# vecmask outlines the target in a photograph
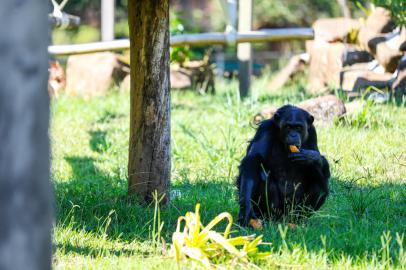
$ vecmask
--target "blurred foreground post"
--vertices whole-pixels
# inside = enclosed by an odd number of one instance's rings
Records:
[[[252,69],[252,51],[250,43],[239,43],[237,46],[237,55],[239,62],[239,85],[240,97],[245,97],[249,94],[250,88]],[[238,31],[241,32],[251,31],[252,25],[252,0],[239,0],[239,6],[238,27]]]
[[[142,199],[148,202],[152,199],[152,191],[157,190],[159,194],[168,193],[171,166],[170,157],[170,97],[169,64],[169,0],[160,0],[148,1],[130,0],[128,4],[130,36],[131,88],[130,129],[128,176],[128,194],[137,194]],[[164,200],[168,200],[168,195]]]
[[[51,236],[52,214],[52,195],[49,179],[49,140],[48,133],[49,111],[49,99],[47,89],[47,80],[48,56],[47,52],[48,38],[48,2],[41,0],[22,1],[8,0],[2,0],[0,7],[0,143],[0,270],[45,270],[51,268]]]

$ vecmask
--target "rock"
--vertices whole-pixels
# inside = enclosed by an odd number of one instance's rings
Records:
[[[130,77],[131,77],[129,73],[123,80],[120,85],[120,92],[129,92],[130,90],[131,85],[130,84]]]
[[[48,73],[49,71],[48,84],[48,91],[50,96],[53,97],[57,97],[60,92],[65,88],[66,84],[66,78],[64,70],[58,61],[49,61],[49,66]]]
[[[338,117],[342,115],[346,112],[344,104],[339,98],[334,95],[327,95],[303,101],[297,105],[299,107],[307,111],[314,116],[315,120],[316,121],[324,123],[331,123],[334,119],[334,118]]]
[[[399,65],[396,78],[392,85],[392,92],[396,101],[399,105],[402,101],[403,97],[406,97],[406,55],[404,56],[403,56],[399,64]]]
[[[307,57],[308,59],[308,54],[303,54],[299,55],[292,56],[289,62],[283,69],[279,71],[275,77],[272,80],[270,84],[270,89],[272,90],[276,90],[280,88],[284,85],[297,74],[302,71],[303,71],[306,60]]]
[[[117,82],[124,78],[126,74],[123,69],[115,54],[108,52],[100,53],[77,55],[68,57],[66,76],[67,74],[66,92],[72,95],[82,96],[87,97],[101,95],[105,94],[114,82]]]
[[[365,26],[370,30],[374,31],[376,33],[387,33],[392,31],[395,27],[395,25],[391,18],[391,16],[390,11],[382,7],[376,7],[367,18]]]
[[[385,36],[385,41],[377,44],[375,50],[375,57],[380,64],[384,67],[386,72],[393,73],[397,68],[399,61],[403,54],[400,50],[401,44],[406,41],[406,28],[403,28],[403,30],[399,32],[392,33]]]
[[[406,41],[405,41],[399,46],[399,50],[403,52],[406,52]]]
[[[370,86],[373,89],[386,90],[390,88],[391,82],[392,74],[388,73],[381,74],[370,71],[368,71],[363,75],[358,77],[355,82],[352,91],[356,91],[361,92],[364,90],[368,89]]]
[[[358,40],[362,48],[367,50],[371,53],[368,43],[370,40],[378,36],[379,34],[391,32],[395,26],[391,19],[391,15],[389,11],[381,7],[376,7],[368,17],[364,26],[361,27],[358,36]]]
[[[384,89],[389,87],[391,82],[392,74],[390,73],[380,73],[370,70],[370,65],[366,64],[358,64],[352,66],[348,68],[344,68],[340,73],[340,88],[345,91],[359,91],[364,90],[370,86],[380,89]]]
[[[313,27],[315,34],[315,40],[322,40],[328,42],[345,41],[349,41],[351,33],[357,33],[361,26],[359,20],[352,19],[348,18],[342,18],[327,18],[319,19],[314,22]]]
[[[366,63],[371,61],[374,59],[372,55],[367,51],[362,51],[355,49],[350,49],[352,50],[348,50],[343,53],[343,66],[350,66],[357,63]]]
[[[329,86],[339,86],[340,80],[339,75],[343,65],[342,57],[346,49],[345,45],[341,43],[329,43],[318,41],[306,41],[306,49],[310,56],[309,77],[309,81],[307,87],[306,87],[309,92],[314,94],[322,93],[326,91]]]
[[[363,100],[359,100],[359,99],[357,100],[353,100],[355,101],[345,103],[346,114],[353,114],[357,113],[362,110],[366,102]]]
[[[187,61],[183,63],[181,69],[180,69],[184,74],[188,74],[191,78],[192,84],[192,88],[202,94],[208,93],[215,94],[214,65],[209,63],[209,56],[205,55],[203,59],[199,61]]]
[[[298,107],[303,109],[307,111],[314,116],[316,122],[327,124],[333,122],[334,118],[338,117],[342,115],[346,112],[344,104],[339,98],[333,95],[327,95],[303,101],[296,105]],[[254,116],[253,123],[258,123],[263,120],[271,118],[278,108],[270,107],[263,110],[258,114]]]
[[[402,56],[403,52],[402,54],[399,50],[394,50],[390,48],[385,44],[387,43],[382,43],[377,46],[377,53],[375,57],[380,64],[384,67],[386,72],[392,73],[395,72],[399,61]]]
[[[170,72],[170,76],[171,88],[174,89],[180,89],[191,88],[192,84],[191,76],[180,70],[175,70],[171,69]]]
[[[277,108],[275,107],[269,107],[262,110],[262,111],[254,116],[253,122],[256,124],[264,120],[272,118],[272,117],[277,110]]]
[[[192,86],[192,82],[191,75],[186,73],[184,69],[175,66],[171,66],[170,73],[171,90],[172,89],[180,89],[191,88]],[[130,90],[130,75],[128,74],[121,83],[120,86],[120,91],[125,92],[131,91]]]

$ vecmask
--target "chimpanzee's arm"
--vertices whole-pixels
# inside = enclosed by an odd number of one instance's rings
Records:
[[[309,187],[309,199],[308,203],[314,211],[317,211],[325,201],[329,193],[329,189],[328,187],[329,183],[330,173],[329,165],[327,161],[324,156],[321,156],[321,166],[314,167],[310,175],[311,183],[308,183]]]
[[[289,159],[293,162],[304,165],[311,166],[316,166],[318,170],[323,167],[325,159],[320,155],[317,144],[317,136],[316,131],[313,125],[311,125],[308,130],[308,136],[307,140],[303,143],[302,147],[299,152],[289,154]]]
[[[273,124],[269,120],[263,122],[257,131],[247,150],[247,154],[242,161],[240,165],[240,173],[238,181],[239,189],[239,203],[240,205],[239,222],[242,226],[247,226],[251,218],[256,218],[254,213],[253,213],[251,201],[253,192],[256,188],[261,178],[262,163],[263,163],[268,154],[270,147],[272,132],[271,125]]]

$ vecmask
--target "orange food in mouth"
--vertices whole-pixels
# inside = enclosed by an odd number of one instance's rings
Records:
[[[249,223],[251,226],[253,228],[257,230],[262,230],[263,228],[262,221],[258,219],[250,219]]]
[[[296,153],[300,151],[299,150],[295,145],[290,145],[289,148],[292,153]]]

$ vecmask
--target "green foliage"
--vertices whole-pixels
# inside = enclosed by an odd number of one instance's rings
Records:
[[[170,50],[170,56],[171,62],[176,62],[181,63],[185,61],[190,59],[192,56],[192,51],[191,51],[189,46],[184,46],[182,47],[171,47]],[[184,26],[181,22],[181,21],[179,17],[176,13],[172,12],[170,15],[170,32],[171,36],[184,33]]]
[[[172,91],[171,96],[171,130],[172,172],[171,189],[177,196],[172,198],[171,203],[158,211],[154,204],[147,207],[136,204],[137,199],[127,196],[127,173],[129,118],[129,95],[114,92],[109,95],[86,100],[62,95],[53,101],[50,133],[52,144],[52,180],[55,186],[56,210],[54,237],[55,253],[53,263],[56,269],[191,269],[186,266],[178,265],[168,256],[169,244],[179,216],[194,209],[196,203],[202,203],[201,215],[202,223],[206,224],[221,212],[227,211],[236,219],[238,212],[235,182],[239,162],[245,153],[247,142],[256,131],[251,124],[252,117],[265,106],[279,106],[286,103],[297,103],[308,97],[296,84],[274,92],[267,91],[268,78],[253,81],[253,94],[246,100],[239,99],[237,82],[218,82],[215,96],[197,94],[191,91]],[[382,105],[371,104],[367,114],[376,118],[389,119],[391,124],[367,129],[350,126],[317,127],[320,151],[329,159],[332,172],[331,193],[322,209],[310,218],[299,223],[295,229],[289,228],[287,222],[267,223],[262,232],[264,242],[271,242],[272,257],[259,263],[260,269],[406,269],[404,243],[406,216],[406,159],[404,146],[406,115],[406,108],[390,104]],[[250,235],[255,232],[233,225],[231,236]],[[227,226],[219,224],[219,231]],[[162,245],[162,237],[167,244]]]
[[[253,0],[254,14],[254,25],[271,24],[274,26],[290,26],[294,25],[299,26],[309,26],[317,19],[321,17],[334,17],[340,15],[340,10],[337,1],[323,0],[306,0],[302,1],[290,0],[273,0],[271,1],[267,0]]]
[[[76,29],[67,30],[65,29],[54,29],[52,33],[53,44],[74,44],[90,42],[94,42],[100,40],[100,33],[99,29],[88,25],[82,25]]]
[[[371,129],[390,127],[392,124],[391,117],[388,115],[376,112],[377,109],[371,110],[375,103],[371,100],[368,100],[360,106],[360,109],[353,113],[347,114],[340,118],[335,120],[335,124],[339,126],[344,126],[356,128],[373,128]]]
[[[392,16],[396,24],[400,26],[406,26],[406,1],[404,0],[372,0],[371,2],[378,6],[381,6],[391,11]]]
[[[129,38],[129,28],[127,19],[123,19],[125,20],[119,20],[119,21],[115,23],[115,37],[118,39],[125,38]]]

